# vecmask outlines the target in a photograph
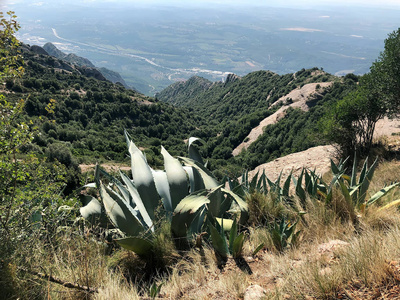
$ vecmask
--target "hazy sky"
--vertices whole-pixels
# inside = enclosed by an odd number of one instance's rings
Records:
[[[379,0],[381,1],[373,0],[272,0],[274,1],[266,0],[188,0],[113,0],[71,0],[67,1],[63,0],[57,0],[58,2],[77,3],[85,3],[108,2],[126,3],[155,4],[153,3],[168,5],[170,4],[184,6],[217,4],[232,5],[257,5],[272,6],[295,7],[307,7],[307,8],[328,6],[362,6],[391,7],[395,7],[400,9],[400,0]],[[0,0],[0,6],[14,3],[38,4],[41,5],[48,3],[55,2],[56,0]]]
[[[83,0],[86,2],[128,2],[149,3],[154,2],[166,4],[179,4],[186,5],[195,4],[210,3],[233,4],[240,4],[247,5],[251,4],[255,5],[278,6],[310,6],[333,5],[343,5],[348,6],[352,5],[369,6],[396,6],[400,7],[400,0],[379,0],[381,1],[373,0],[275,0],[271,1],[267,0],[189,0],[191,1],[185,0]]]

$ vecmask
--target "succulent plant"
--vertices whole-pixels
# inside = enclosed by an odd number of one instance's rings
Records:
[[[120,230],[124,237],[116,240],[118,244],[141,255],[145,255],[152,247],[152,242],[156,228],[161,218],[165,218],[171,222],[171,230],[175,238],[184,239],[202,231],[207,218],[224,218],[240,213],[240,222],[245,222],[248,217],[247,205],[239,196],[221,186],[210,171],[205,168],[198,150],[193,143],[199,139],[190,137],[188,146],[189,158],[174,158],[162,146],[161,153],[164,159],[165,170],[153,170],[148,164],[145,156],[132,141],[129,135],[125,132],[126,139],[131,159],[132,178],[120,171],[121,181],[107,173],[97,165],[95,171],[95,183],[84,186],[98,189],[101,202],[92,196],[85,196],[85,206],[80,210],[83,217],[90,219],[94,217],[104,223],[106,216],[111,224]]]

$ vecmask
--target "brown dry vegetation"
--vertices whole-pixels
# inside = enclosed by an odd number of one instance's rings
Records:
[[[262,225],[261,216],[271,220],[283,213],[293,220],[297,217],[289,207],[275,208],[269,196],[256,200],[257,195],[249,196],[250,213],[253,218],[247,232],[248,237],[244,246],[243,259],[237,260],[229,259],[227,263],[221,266],[214,253],[207,245],[178,253],[172,245],[166,226],[156,239],[160,249],[157,260],[162,264],[141,259],[130,251],[111,248],[112,244],[103,244],[104,239],[91,229],[82,225],[62,229],[49,240],[38,239],[23,242],[16,256],[15,264],[9,264],[3,272],[8,272],[11,287],[19,291],[20,299],[150,299],[149,288],[152,284],[163,284],[157,299],[243,299],[246,289],[252,285],[259,285],[265,290],[264,299],[399,299],[400,284],[400,214],[396,206],[386,210],[380,210],[379,205],[373,206],[365,213],[359,213],[355,224],[343,214],[343,203],[339,193],[335,193],[334,206],[328,207],[321,202],[309,200],[307,204],[307,213],[297,227],[301,232],[298,245],[281,253],[274,248],[269,231]],[[370,192],[378,191],[384,184],[398,179],[399,162],[382,162],[376,172]],[[48,274],[72,283],[99,289],[96,293],[89,294],[41,279],[23,270],[19,266]],[[400,198],[400,191],[395,189],[382,203]],[[253,257],[253,252],[260,242],[266,243],[264,248]]]

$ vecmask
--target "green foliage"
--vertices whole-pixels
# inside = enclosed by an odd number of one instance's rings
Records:
[[[371,92],[379,96],[379,100],[387,110],[389,115],[397,115],[400,105],[400,32],[400,28],[389,34],[385,42],[384,50],[380,54],[378,60],[374,62],[370,69],[371,85],[370,93]]]
[[[229,231],[229,239],[227,239],[225,232],[224,223],[223,218],[220,225],[219,222],[214,222],[216,226],[213,226],[210,221],[209,226],[211,237],[212,244],[217,255],[223,259],[227,259],[229,254],[234,258],[239,258],[242,254],[244,241],[246,236],[244,232],[241,232],[238,236],[238,230],[237,221],[235,218]]]
[[[376,122],[384,116],[386,110],[381,104],[377,95],[371,92],[371,88],[368,82],[369,78],[366,74],[358,88],[339,101],[331,109],[322,123],[325,136],[331,141],[340,145],[342,157],[346,157],[355,152],[363,154],[368,153],[372,144],[372,140]]]
[[[163,283],[158,284],[154,282],[150,287],[149,290],[149,294],[151,299],[156,299],[160,293],[161,292],[161,288],[163,284]]]
[[[0,12],[0,78],[4,79],[21,75],[24,71],[22,58],[20,54],[19,48],[20,44],[18,40],[14,37],[15,32],[21,27],[16,20],[16,15],[11,11],[6,13],[9,17],[8,21],[5,17],[3,12]]]
[[[372,145],[372,140],[376,122],[385,116],[392,116],[397,114],[400,106],[400,66],[400,28],[390,34],[385,41],[385,49],[380,55],[377,61],[373,63],[370,69],[370,73],[363,76],[357,89],[336,103],[327,114],[325,119],[322,123],[324,128],[324,132],[329,141],[337,143],[341,146],[342,157],[347,157],[356,151],[363,155],[367,155]]]
[[[276,222],[274,227],[271,231],[271,235],[273,243],[276,249],[280,252],[282,252],[289,247],[293,247],[297,245],[299,235],[300,231],[295,232],[296,224],[297,226],[297,221],[292,224],[284,219],[283,217],[278,224],[278,222]]]

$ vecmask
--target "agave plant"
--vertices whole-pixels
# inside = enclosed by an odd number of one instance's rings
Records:
[[[221,258],[226,259],[230,254],[234,258],[239,258],[242,254],[244,241],[245,239],[245,233],[241,232],[238,236],[238,231],[237,220],[235,219],[230,227],[229,239],[226,238],[224,226],[222,219],[221,225],[218,221],[214,222],[215,226],[210,223],[209,224],[212,242],[215,251]]]
[[[353,207],[361,211],[363,211],[369,206],[373,204],[393,189],[400,185],[400,182],[396,182],[384,187],[369,198],[367,198],[369,187],[373,177],[377,164],[378,159],[376,159],[372,165],[368,168],[368,157],[364,162],[360,174],[357,180],[357,164],[358,164],[356,155],[355,154],[351,175],[345,175],[344,165],[347,160],[336,165],[331,159],[331,169],[333,176],[332,182],[328,185],[323,182],[321,178],[318,180],[323,184],[319,186],[319,193],[329,202],[332,197],[332,190],[335,185],[339,186],[342,193],[347,202]]]
[[[246,170],[242,175],[240,183],[237,179],[232,179],[226,178],[223,180],[228,182],[230,190],[243,197],[252,193],[257,192],[266,195],[269,193],[272,193],[277,196],[277,202],[288,200],[289,198],[289,193],[291,174],[290,174],[281,187],[280,181],[281,183],[282,171],[275,182],[271,181],[266,175],[264,170],[262,174],[259,177],[259,172],[256,173],[250,181]]]
[[[189,138],[189,158],[180,157],[179,159],[172,157],[163,146],[161,152],[164,159],[165,170],[153,170],[148,164],[145,156],[132,141],[129,135],[125,132],[126,139],[131,159],[132,178],[120,171],[122,182],[96,166],[95,173],[95,182],[84,187],[94,187],[99,191],[100,201],[90,196],[85,196],[87,205],[81,208],[82,216],[89,219],[96,215],[99,220],[105,221],[105,215],[114,227],[120,230],[124,237],[116,240],[118,244],[141,255],[147,254],[153,246],[153,240],[155,229],[161,218],[165,218],[171,222],[171,229],[174,236],[180,239],[184,239],[203,230],[206,218],[223,218],[235,214],[240,214],[240,222],[244,222],[247,218],[247,204],[238,196],[232,192],[223,188],[217,181],[210,171],[205,168],[198,150],[193,144],[198,138]],[[108,184],[104,183],[104,179],[108,180]]]
[[[283,252],[286,248],[293,246],[296,246],[300,232],[300,231],[295,232],[296,224],[297,226],[297,220],[296,222],[292,224],[289,222],[284,219],[286,218],[282,218],[279,223],[277,221],[275,224],[274,228],[272,228],[271,233],[272,240],[274,244],[274,245],[279,252]]]

